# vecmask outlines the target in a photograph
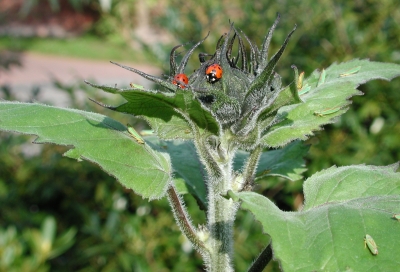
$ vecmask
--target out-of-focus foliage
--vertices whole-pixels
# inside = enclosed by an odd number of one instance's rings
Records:
[[[49,264],[46,262],[60,255],[73,245],[76,231],[73,227],[56,237],[56,220],[51,216],[44,217],[44,219],[40,230],[29,228],[24,229],[22,234],[19,236],[15,226],[10,226],[6,229],[0,229],[0,271],[49,271]]]
[[[188,243],[179,233],[165,200],[149,203],[128,192],[94,165],[84,162],[79,163],[62,157],[63,148],[47,145],[40,148],[31,144],[25,144],[27,138],[0,134],[0,200],[1,210],[0,225],[3,230],[15,227],[18,234],[29,228],[38,228],[48,215],[54,216],[57,223],[57,237],[72,227],[77,229],[75,244],[69,251],[47,262],[53,271],[141,271],[202,271],[201,258],[187,247]],[[282,17],[272,41],[271,55],[276,51],[295,23],[299,26],[277,68],[287,85],[293,80],[293,71],[289,68],[293,63],[308,76],[316,68],[325,68],[335,61],[340,62],[356,58],[369,58],[374,61],[400,63],[400,11],[397,0],[342,1],[320,0],[245,1],[237,0],[210,1],[160,0],[156,1],[134,0],[91,1],[102,13],[101,20],[93,27],[93,32],[105,39],[141,45],[138,54],[147,49],[158,57],[158,64],[168,72],[168,55],[171,48],[177,44],[200,40],[211,30],[211,34],[197,52],[213,53],[217,39],[229,29],[229,19],[259,45],[279,11]],[[376,81],[363,85],[364,96],[354,98],[350,110],[334,125],[328,126],[309,141],[312,145],[308,157],[309,174],[333,165],[365,164],[386,165],[400,160],[400,128],[399,113],[400,105],[399,78],[389,83]],[[236,264],[238,271],[243,271],[268,241],[261,233],[261,228],[247,215],[240,213],[237,222],[236,245]],[[260,184],[258,189],[277,203],[283,210],[297,209],[302,203],[301,182],[289,183],[274,178]],[[205,219],[202,211],[192,209],[193,218]],[[188,70],[198,67],[198,58],[192,57]],[[151,29],[142,36],[136,29]],[[4,87],[2,91],[7,92],[7,99],[11,99],[8,88]],[[189,198],[188,207],[197,207]],[[123,123],[122,116],[115,118]]]

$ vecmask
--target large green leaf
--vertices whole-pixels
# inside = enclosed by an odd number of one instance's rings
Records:
[[[66,156],[80,160],[84,159],[96,163],[104,170],[116,178],[125,186],[132,189],[138,194],[146,198],[153,199],[163,197],[171,181],[171,171],[170,160],[167,154],[155,151],[146,144],[140,144],[129,134],[126,127],[111,118],[98,114],[76,110],[59,108],[38,104],[10,102],[0,102],[0,130],[13,131],[26,134],[39,135],[34,143],[52,143],[75,147],[65,153]]]
[[[256,181],[261,183],[261,180],[270,176],[279,176],[294,181],[301,179],[302,175],[307,169],[303,158],[307,153],[310,147],[299,141],[295,141],[280,149],[274,150],[267,150],[261,154],[257,170]],[[250,153],[239,150],[236,154],[234,160],[234,169],[237,171],[243,167],[245,161],[248,157]]]
[[[127,102],[117,107],[112,107],[112,109],[117,111],[135,115],[144,118],[150,125],[159,137],[165,139],[173,139],[177,138],[186,139],[193,139],[191,128],[186,119],[189,119],[201,129],[212,133],[218,136],[220,128],[218,123],[209,111],[203,107],[199,101],[194,96],[191,92],[187,91],[179,90],[175,93],[166,93],[155,91],[147,91],[140,89],[119,89],[115,87],[98,85],[86,82],[92,86],[114,94],[119,94],[127,100]]]
[[[266,133],[262,140],[265,145],[271,147],[278,147],[296,139],[306,139],[311,135],[313,135],[313,131],[320,130],[322,125],[328,124],[334,122],[334,118],[339,116],[347,111],[347,106],[351,103],[347,100],[352,96],[362,94],[356,88],[361,84],[374,79],[380,79],[389,80],[400,75],[400,65],[388,63],[371,62],[367,60],[353,60],[348,62],[339,64],[334,64],[327,68],[325,80],[321,76],[322,72],[316,71],[308,78],[303,82],[303,86],[310,86],[310,91],[300,97],[305,101],[299,104],[291,105],[280,108],[274,121],[275,125]],[[337,112],[329,113],[329,109],[337,109]],[[320,115],[314,114],[323,111],[328,113]]]
[[[391,194],[400,195],[400,174],[395,172],[398,166],[397,164],[392,166],[380,167],[360,165],[345,166],[338,168],[335,166],[315,174],[304,182],[305,205],[303,210],[311,209],[329,202],[344,201],[350,200],[356,197],[368,197]]]
[[[306,201],[305,209],[300,212],[284,212],[280,210],[269,200],[263,196],[252,192],[228,193],[235,200],[241,199],[242,208],[250,210],[262,225],[265,232],[271,236],[274,256],[281,264],[284,271],[397,271],[400,264],[400,248],[396,243],[400,238],[400,222],[392,218],[393,214],[400,212],[400,173],[395,173],[396,167],[374,167],[362,165],[337,168],[333,167],[317,174],[307,180],[304,189]],[[379,255],[373,255],[364,245],[364,238],[366,234],[372,236],[378,247]]]
[[[194,145],[192,141],[172,140],[174,141],[164,141],[154,136],[145,137],[147,143],[151,145],[152,148],[161,152],[167,152],[171,159],[173,171],[174,182],[179,194],[185,194],[189,193],[193,195],[203,210],[207,205],[207,198],[205,182],[206,178],[206,173],[204,167],[199,159]]]

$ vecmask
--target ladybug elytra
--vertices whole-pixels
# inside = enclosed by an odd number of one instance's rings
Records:
[[[185,87],[185,85],[187,85],[189,81],[188,77],[184,74],[177,74],[172,81],[173,84],[178,86],[179,88],[184,89]]]
[[[216,82],[222,78],[223,70],[221,66],[215,63],[207,67],[206,71],[206,75],[207,81],[211,83],[215,83]]]

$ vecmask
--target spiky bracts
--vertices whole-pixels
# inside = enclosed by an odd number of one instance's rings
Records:
[[[146,74],[136,69],[112,62],[123,68],[138,74],[165,88],[157,92],[166,93],[177,93],[179,89],[193,93],[192,98],[198,100],[206,110],[210,112],[219,124],[222,130],[228,129],[237,139],[236,141],[239,147],[249,150],[258,145],[260,139],[267,128],[273,124],[277,109],[274,103],[284,88],[281,81],[281,77],[275,72],[275,68],[286,47],[288,42],[296,27],[289,33],[282,46],[273,56],[269,59],[269,48],[273,33],[280,19],[279,14],[260,47],[256,46],[242,31],[237,29],[231,24],[230,31],[222,36],[217,43],[215,53],[199,53],[200,67],[189,75],[184,73],[189,59],[200,44],[204,42],[208,35],[203,39],[192,46],[186,53],[179,64],[176,61],[176,51],[185,45],[177,45],[170,52],[170,74],[166,79]],[[144,92],[150,91],[143,88],[134,88]]]

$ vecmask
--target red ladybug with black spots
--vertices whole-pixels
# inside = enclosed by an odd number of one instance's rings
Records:
[[[206,72],[206,77],[208,82],[213,83],[214,83],[221,79],[223,74],[223,70],[221,66],[218,64],[215,63],[207,67]]]
[[[173,84],[178,86],[179,88],[184,89],[189,82],[189,81],[188,77],[184,74],[177,74],[172,81]]]

